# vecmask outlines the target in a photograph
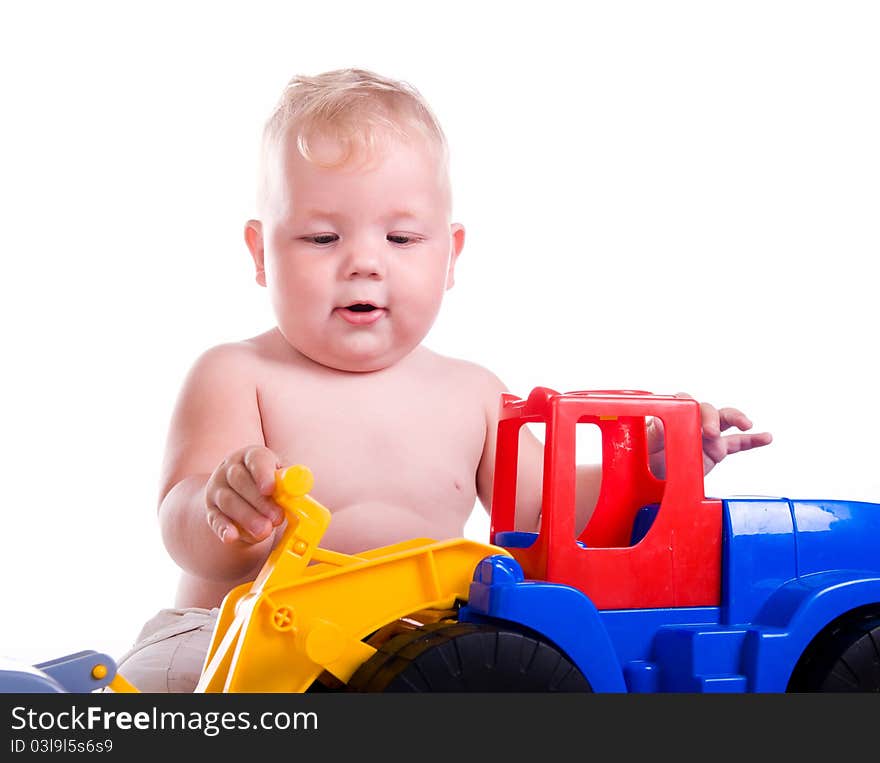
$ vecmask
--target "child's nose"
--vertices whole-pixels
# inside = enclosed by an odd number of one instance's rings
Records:
[[[344,264],[346,278],[355,278],[359,277],[370,278],[382,278],[385,274],[385,263],[382,254],[373,247],[366,245],[356,245],[351,248]]]

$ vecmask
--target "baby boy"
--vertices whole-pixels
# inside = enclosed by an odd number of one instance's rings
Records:
[[[494,440],[503,382],[475,363],[441,356],[421,344],[437,316],[466,238],[463,226],[452,222],[446,139],[432,111],[414,87],[362,70],[348,69],[291,80],[265,129],[257,219],[246,222],[245,241],[253,259],[257,283],[268,290],[277,325],[259,336],[207,349],[191,367],[173,412],[162,471],[158,514],[164,545],[182,571],[174,608],[161,611],[146,624],[134,648],[120,660],[119,672],[143,692],[192,692],[199,678],[220,603],[230,588],[255,577],[281,533],[282,513],[270,498],[276,468],[296,463],[308,465],[315,477],[314,497],[334,513],[322,546],[348,554],[414,537],[458,538],[477,500],[488,509],[492,490]],[[729,453],[767,444],[769,433],[721,435],[730,425],[746,431],[752,425],[740,410],[702,405],[706,472]],[[539,521],[543,449],[529,432],[522,443],[517,512],[518,529],[535,530]],[[598,466],[579,466],[578,522],[585,525],[600,486]],[[662,461],[662,437],[657,433],[654,449]]]

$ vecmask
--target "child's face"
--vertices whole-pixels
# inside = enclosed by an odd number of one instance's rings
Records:
[[[405,356],[421,342],[437,316],[445,290],[453,285],[453,268],[465,237],[461,225],[450,224],[448,192],[435,155],[419,140],[406,142],[390,137],[366,163],[356,160],[340,167],[324,168],[303,158],[291,140],[279,153],[280,160],[268,180],[269,190],[261,221],[249,221],[245,235],[257,268],[257,281],[268,288],[281,332],[293,347],[320,364],[346,371],[371,371],[387,367]],[[327,139],[309,142],[311,151],[321,161],[339,156],[340,146]]]

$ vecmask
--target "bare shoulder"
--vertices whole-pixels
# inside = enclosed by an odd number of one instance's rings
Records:
[[[270,332],[244,340],[221,343],[210,347],[200,353],[195,359],[190,369],[188,381],[192,383],[205,382],[214,382],[228,384],[256,378],[257,371],[267,363],[271,362],[277,352]]]
[[[186,475],[209,474],[226,455],[236,449],[251,444],[262,444],[264,440],[256,390],[260,366],[266,362],[267,352],[256,339],[218,344],[201,352],[192,364],[181,388],[170,420],[163,463],[163,491],[167,490]]]
[[[476,396],[489,406],[497,406],[501,393],[508,391],[506,385],[494,372],[479,364],[468,360],[446,356],[429,350],[425,350],[424,362],[439,379],[444,379],[446,383],[453,382],[465,389],[471,394]]]
[[[171,435],[183,431],[185,438],[192,439],[195,433],[209,433],[237,419],[250,420],[257,414],[256,399],[256,381],[259,377],[258,369],[263,362],[261,351],[248,340],[214,345],[203,351],[195,358],[188,370],[179,391],[171,422]],[[256,429],[249,425],[247,429]]]

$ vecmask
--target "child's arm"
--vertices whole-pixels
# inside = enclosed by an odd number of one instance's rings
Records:
[[[255,383],[249,372],[253,365],[248,346],[229,344],[210,349],[196,361],[185,380],[172,415],[162,467],[158,514],[163,540],[170,555],[181,568],[197,577],[218,581],[236,581],[256,573],[270,551],[274,525],[281,523],[281,512],[270,498],[277,463],[274,454],[265,447]]]
[[[544,444],[524,425],[520,431],[515,519],[517,530],[535,532],[539,529],[543,484]],[[477,476],[477,494],[486,511],[491,511],[491,504],[496,452],[496,441],[501,395],[509,390],[498,378],[486,370],[481,392],[485,401],[486,431],[483,453]],[[577,466],[576,509],[575,527],[578,533],[584,528],[596,505],[601,481],[601,464],[582,464]]]

